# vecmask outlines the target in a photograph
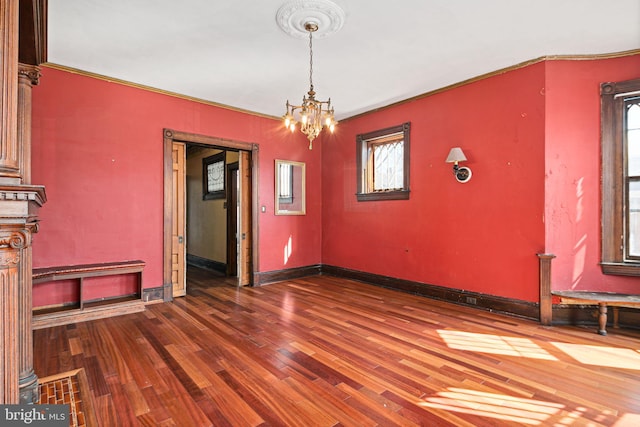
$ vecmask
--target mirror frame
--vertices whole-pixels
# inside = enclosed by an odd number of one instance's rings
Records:
[[[275,215],[306,215],[306,166],[304,162],[275,159],[275,191],[274,195],[275,203]],[[301,168],[299,188],[299,194],[297,197],[301,197],[301,204],[294,210],[285,209],[283,206],[280,195],[282,194],[281,187],[283,180],[287,178],[280,173],[282,165],[289,165],[294,169],[297,167]],[[291,196],[292,198],[296,197],[298,184],[292,179],[297,175],[292,173],[290,177],[291,179]]]

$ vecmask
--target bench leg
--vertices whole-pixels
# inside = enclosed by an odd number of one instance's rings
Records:
[[[600,304],[599,302],[599,314],[598,321],[599,325],[598,334],[603,335],[607,335],[606,327],[607,319],[607,307],[606,303],[601,302]]]
[[[613,308],[613,327],[617,329],[618,327],[619,329],[619,307],[615,306]]]

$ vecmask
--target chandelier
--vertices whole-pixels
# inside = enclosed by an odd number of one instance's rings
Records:
[[[286,113],[283,117],[285,126],[293,133],[299,120],[301,131],[306,135],[309,140],[309,149],[312,149],[312,142],[320,133],[325,126],[332,132],[337,124],[334,117],[334,110],[331,106],[331,100],[323,101],[316,100],[312,77],[313,77],[313,48],[312,43],[313,37],[313,33],[318,30],[318,24],[311,22],[306,22],[304,28],[309,34],[310,64],[309,80],[310,88],[307,95],[303,96],[302,104],[298,106],[290,104],[288,99],[286,105]],[[298,120],[295,119],[295,112],[298,116]]]

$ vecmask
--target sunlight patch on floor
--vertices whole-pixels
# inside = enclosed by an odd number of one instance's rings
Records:
[[[558,360],[530,339],[526,338],[511,337],[496,335],[475,333],[451,330],[437,330],[440,336],[450,348],[455,349],[488,353],[548,360]]]
[[[620,417],[612,427],[636,427],[640,425],[640,414],[636,414],[628,413]]]
[[[558,413],[564,409],[564,405],[555,403],[491,393],[459,388],[449,388],[445,391],[439,392],[419,403],[420,406],[461,413],[470,414],[531,425],[540,425],[552,416]]]
[[[577,361],[584,364],[616,368],[640,370],[640,353],[632,349],[624,348],[618,348],[606,346],[585,345],[568,343],[552,342],[551,344]]]

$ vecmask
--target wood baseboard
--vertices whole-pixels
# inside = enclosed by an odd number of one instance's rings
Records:
[[[378,286],[453,303],[490,311],[534,320],[538,320],[539,310],[537,303],[455,289],[385,276],[323,264],[309,266],[290,269],[267,272],[256,273],[257,278],[253,286],[264,285],[275,282],[322,274],[359,281]]]
[[[193,266],[210,270],[217,271],[223,274],[226,274],[227,265],[221,262],[200,257],[192,254],[187,254],[186,256],[187,264]]]
[[[385,276],[328,265],[322,265],[322,273],[338,277],[361,281],[370,284],[435,299],[485,310],[538,321],[539,313],[538,304],[531,302],[456,289]]]
[[[314,265],[267,272],[259,272],[254,274],[254,286],[259,286],[275,282],[294,279],[307,276],[319,275],[321,272],[322,265],[318,264]]]

